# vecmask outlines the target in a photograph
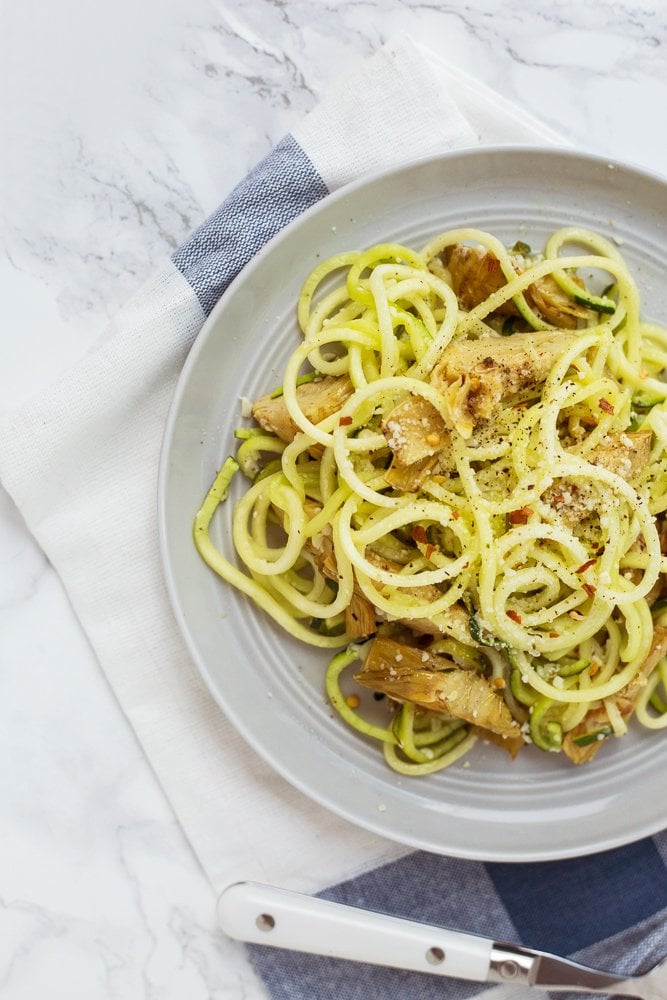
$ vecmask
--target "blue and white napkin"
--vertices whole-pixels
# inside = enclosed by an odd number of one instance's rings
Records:
[[[560,137],[470,78],[446,66],[404,37],[386,46],[324,100],[242,182],[203,225],[172,255],[111,323],[95,349],[41,397],[0,419],[0,476],[59,575],[103,668],[215,890],[246,877],[540,947],[624,971],[647,967],[667,950],[667,838],[663,835],[604,854],[568,862],[529,865],[481,864],[410,852],[332,816],[277,777],[243,742],[217,709],[191,663],[172,616],[162,578],[155,519],[157,470],[162,432],[179,371],[203,321],[238,272],[275,233],[328,193],[367,173],[425,155],[478,144],[558,144]],[[468,997],[483,988],[423,976],[264,949],[252,949],[253,960],[270,996],[280,999]],[[512,991],[495,987],[496,998]]]

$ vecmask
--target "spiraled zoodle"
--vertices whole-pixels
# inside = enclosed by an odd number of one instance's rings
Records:
[[[649,729],[667,728],[667,584],[667,329],[641,319],[638,289],[615,243],[572,226],[553,233],[539,253],[521,241],[509,249],[490,233],[465,228],[442,233],[420,250],[390,243],[339,255],[319,265],[306,280],[297,306],[302,339],[287,362],[282,385],[252,405],[253,426],[238,427],[239,450],[225,461],[195,520],[194,539],[207,564],[301,641],[334,651],[325,687],[332,704],[351,727],[381,742],[387,762],[403,774],[425,774],[449,766],[482,737],[515,754],[527,744],[565,754],[577,764],[591,759],[607,738],[625,735],[631,715]],[[209,524],[239,467],[251,482],[232,513],[233,543],[244,570],[221,554],[209,536]]]

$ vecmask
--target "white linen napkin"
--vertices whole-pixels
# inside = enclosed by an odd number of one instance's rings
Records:
[[[181,366],[206,316],[194,289],[172,260],[167,260],[105,330],[96,348],[39,397],[0,418],[0,477],[60,577],[104,671],[213,886],[218,890],[238,878],[256,879],[313,891],[405,853],[404,849],[355,828],[316,805],[276,775],[239,737],[211,699],[189,657],[173,619],[163,582],[156,527],[156,480],[163,426]],[[474,80],[445,65],[405,37],[388,44],[295,126],[292,135],[330,191],[371,171],[428,154],[483,143],[557,144],[562,141],[551,131]]]

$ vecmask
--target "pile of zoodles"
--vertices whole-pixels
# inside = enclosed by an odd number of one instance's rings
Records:
[[[331,703],[350,727],[381,744],[388,763],[403,774],[425,774],[447,767],[483,738],[515,754],[527,745],[587,762],[608,738],[626,734],[631,716],[650,730],[667,727],[667,382],[667,329],[641,319],[638,289],[616,244],[594,233],[572,227],[554,232],[538,253],[522,241],[508,248],[491,234],[469,228],[444,232],[419,250],[391,243],[339,255],[317,266],[304,283],[296,312],[303,337],[286,364],[282,384],[254,403],[251,420],[236,429],[238,448],[222,465],[194,523],[194,540],[204,560],[224,581],[243,592],[293,637],[333,653],[324,683]],[[233,508],[231,531],[236,558],[225,557],[208,533],[211,521],[238,471],[250,481]]]

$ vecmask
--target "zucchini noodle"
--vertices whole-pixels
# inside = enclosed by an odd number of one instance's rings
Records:
[[[224,462],[194,521],[194,541],[203,559],[225,582],[242,591],[294,638],[335,652],[325,675],[326,696],[344,724],[371,744],[379,744],[389,766],[403,775],[428,775],[459,761],[482,737],[514,755],[527,745],[584,763],[608,737],[625,737],[632,714],[646,730],[667,729],[667,328],[641,318],[639,290],[618,247],[600,235],[570,225],[552,234],[538,253],[521,241],[509,249],[493,234],[466,227],[439,234],[420,250],[390,242],[338,255],[318,265],[306,280],[295,308],[302,338],[286,363],[282,384],[253,404],[254,425],[237,427],[238,451]],[[230,532],[237,560],[226,558],[210,537],[210,524],[239,471],[251,482],[234,503]]]

